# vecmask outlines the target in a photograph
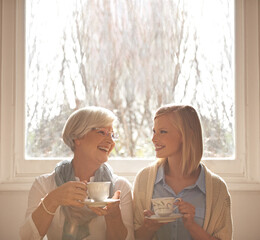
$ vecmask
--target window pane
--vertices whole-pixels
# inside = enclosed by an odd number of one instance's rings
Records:
[[[42,0],[26,0],[26,157],[68,157],[71,153],[61,140],[62,128],[68,116],[77,109],[89,105],[96,105],[109,108],[117,114],[119,121],[116,129],[120,137],[112,154],[114,156],[129,157],[145,157],[154,156],[154,150],[151,141],[154,111],[160,106],[167,103],[190,104],[196,108],[201,116],[205,144],[204,157],[217,158],[234,156],[234,52],[234,2],[229,0],[202,1],[178,0],[163,1],[157,0],[125,0],[117,1],[95,0],[84,1]]]

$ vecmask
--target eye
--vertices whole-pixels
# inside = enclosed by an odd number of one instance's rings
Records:
[[[160,134],[164,134],[168,132],[165,130],[160,130]]]
[[[111,135],[112,139],[114,140],[118,140],[118,135],[116,133],[112,132]]]
[[[107,135],[106,134],[104,130],[99,130],[98,133],[99,134],[103,136]]]

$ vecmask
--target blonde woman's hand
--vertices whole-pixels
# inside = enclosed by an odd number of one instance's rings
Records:
[[[183,214],[182,220],[184,225],[187,229],[195,223],[194,219],[195,215],[195,207],[191,204],[187,202],[183,201],[180,201],[175,203],[175,205],[177,205],[181,214]]]
[[[165,224],[166,223],[160,223],[156,220],[149,219],[146,217],[150,217],[155,214],[153,213],[155,212],[153,212],[149,210],[144,210],[143,215],[144,213],[144,220],[143,225],[147,231],[156,232],[161,226]]]

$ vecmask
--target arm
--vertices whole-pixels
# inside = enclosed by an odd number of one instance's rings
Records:
[[[226,184],[223,179],[211,172],[205,167],[206,187],[206,201],[208,201],[208,208],[206,212],[207,221],[205,226],[207,226],[206,231],[211,235],[218,239],[225,240],[229,240],[233,239],[233,227],[232,218],[231,201],[231,197]]]
[[[41,236],[44,236],[47,232],[54,216],[56,209],[60,206],[68,206],[83,207],[84,203],[83,202],[87,195],[86,192],[87,188],[85,183],[81,182],[77,182],[73,181],[74,182],[68,182],[64,184],[52,191],[44,197],[43,201],[39,205],[32,214],[32,218]],[[47,210],[44,209],[44,205]]]
[[[127,233],[127,229],[124,224],[123,221],[120,208],[119,207],[119,202],[120,204],[119,200],[118,202],[111,203],[107,205],[107,206],[103,208],[95,207],[91,207],[92,211],[96,213],[96,214],[100,216],[104,216],[106,224],[106,239],[109,240],[113,240],[115,239],[122,240],[126,239]],[[120,199],[120,190],[116,191],[113,197],[113,199]]]
[[[69,182],[57,188],[54,187],[45,180],[42,181],[36,180],[33,185],[30,191],[28,201],[27,217],[25,221],[20,230],[21,239],[41,239],[47,232],[53,219],[54,215],[47,213],[55,213],[56,209],[61,205],[67,205],[76,206],[81,207],[83,204],[77,200],[84,199],[86,195],[86,191],[82,189],[86,189],[86,185],[84,183],[76,182]],[[44,208],[41,202],[41,198],[43,198],[43,202],[47,211]],[[49,194],[46,193],[50,190]]]
[[[233,239],[233,228],[232,223],[231,204],[231,200],[229,194],[225,199],[220,201],[222,206],[220,210],[215,212],[214,216],[211,217],[213,220],[213,217],[217,220],[212,224],[210,222],[210,225],[212,225],[213,234],[214,237],[218,239],[225,240],[229,240]]]
[[[187,202],[183,201],[182,201],[174,203],[178,206],[179,210],[179,212],[183,214],[182,220],[185,227],[189,232],[192,237],[192,239],[197,240],[216,240],[218,239],[212,236],[208,233],[194,221],[195,211],[195,207],[191,204]]]
[[[110,217],[107,212],[103,212],[97,213],[94,208],[93,210],[99,215],[105,215],[105,219],[107,226],[107,237],[109,237],[113,239],[118,239],[122,238],[125,239],[130,240],[134,239],[133,214],[132,197],[131,186],[129,182],[123,178],[119,177],[115,183],[115,190],[119,190],[115,192],[114,198],[118,198],[120,197],[120,202],[114,203],[107,206],[108,210],[113,207],[113,205],[113,204],[117,204],[118,205],[114,205],[114,207],[118,210],[115,211],[117,216],[113,218],[112,215]],[[124,228],[126,228],[126,235],[127,233],[126,237],[124,231],[125,232]],[[99,211],[103,211],[101,209],[95,208]],[[121,233],[119,233],[119,226],[121,230]],[[119,194],[120,191],[121,191],[120,195]],[[110,236],[114,236],[113,238]]]
[[[119,202],[114,203],[114,207],[112,203],[109,207],[108,205],[108,212],[110,210],[111,213],[112,214],[107,214],[105,217],[105,219],[107,227],[106,236],[108,237],[105,239],[109,240],[113,240],[115,239],[122,240],[126,239],[127,233],[127,229],[124,224],[123,221],[120,208],[119,207]],[[113,197],[113,198],[118,199],[120,199],[120,191],[116,191]],[[110,209],[109,208],[111,208],[111,211]]]
[[[209,235],[206,231],[197,224],[194,221],[194,224],[190,225],[188,229],[190,233],[190,234],[194,240],[218,240],[218,239],[214,237]]]
[[[140,228],[138,228],[135,232],[135,236],[137,240],[139,239],[146,240],[151,240],[155,234],[158,229],[163,225],[163,223],[159,223],[155,220],[151,220],[146,218],[145,217],[143,223]],[[144,210],[144,216],[150,216],[154,214],[154,213],[149,210]]]
[[[148,209],[147,202],[147,198],[151,199],[150,195],[152,193],[146,190],[150,189],[151,192],[153,188],[153,186],[148,186],[148,182],[147,180],[150,179],[151,182],[149,184],[153,184],[153,179],[154,177],[155,179],[155,173],[153,177],[149,177],[148,172],[149,171],[145,170],[137,174],[134,185],[133,197],[134,213],[135,238],[138,239],[143,239],[145,240],[152,239],[156,232],[160,227],[163,224],[161,224],[156,221],[145,218],[145,216],[150,216],[154,214]]]

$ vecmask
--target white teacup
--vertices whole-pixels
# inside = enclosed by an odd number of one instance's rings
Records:
[[[159,198],[151,199],[154,211],[157,216],[163,217],[168,216],[173,213],[177,206],[174,205],[175,202],[179,200],[180,201],[182,200],[179,198],[169,197],[165,197],[163,198]]]
[[[111,182],[88,182],[87,184],[87,188],[88,198],[93,199],[95,201],[102,201],[106,200],[109,196],[109,191]]]

